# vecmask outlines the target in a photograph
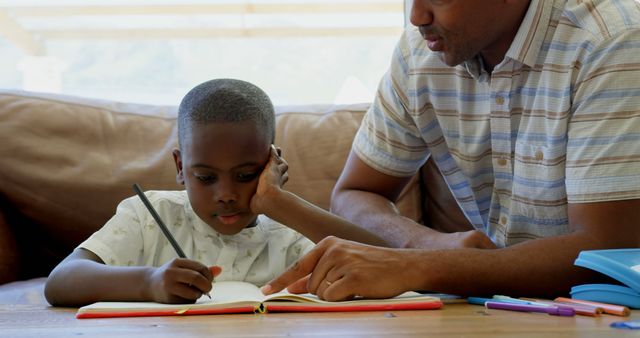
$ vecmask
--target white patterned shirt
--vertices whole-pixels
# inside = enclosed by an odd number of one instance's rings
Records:
[[[200,219],[195,213],[190,205],[186,191],[147,191],[146,195],[188,258],[198,261],[207,266],[217,265],[222,268],[222,273],[215,280],[246,281],[260,286],[277,276],[314,246],[313,242],[291,229],[274,221],[263,215],[259,215],[257,225],[243,230],[236,235],[224,235],[219,233]],[[104,226],[78,246],[96,253],[107,265],[130,266],[160,266],[178,256],[149,212],[138,197],[134,196],[124,200],[118,205],[116,213]]]
[[[390,69],[381,82],[374,103],[366,115],[354,141],[353,150],[366,164],[383,173],[400,177],[411,176],[432,156],[455,198],[474,227],[485,232],[500,248],[526,240],[569,233],[567,204],[620,200],[640,198],[640,2],[633,0],[602,1],[598,0],[533,0],[505,57],[490,74],[485,71],[479,56],[453,68],[444,64],[436,53],[431,52],[415,27],[407,30],[397,45]]]

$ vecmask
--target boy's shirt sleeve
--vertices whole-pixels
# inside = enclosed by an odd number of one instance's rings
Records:
[[[294,263],[300,258],[305,255],[312,249],[314,248],[315,244],[310,240],[301,234],[297,233],[297,237],[289,246],[287,250],[286,265],[287,267]]]
[[[139,216],[136,211],[134,197],[123,200],[118,206],[115,215],[99,230],[78,246],[94,253],[102,259],[106,265],[127,266],[139,265],[143,249],[142,223]]]

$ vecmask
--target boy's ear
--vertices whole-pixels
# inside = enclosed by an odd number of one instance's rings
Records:
[[[176,177],[176,182],[181,185],[185,185],[184,179],[183,168],[182,164],[181,153],[179,149],[174,149],[172,153],[173,155],[174,160],[177,172]]]

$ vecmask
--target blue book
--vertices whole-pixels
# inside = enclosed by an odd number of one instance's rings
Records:
[[[575,299],[593,301],[627,306],[636,309],[640,308],[640,249],[614,249],[610,250],[598,250],[582,251],[574,263],[575,265],[587,268],[604,274],[617,280],[624,285],[606,284],[587,284],[574,286],[571,290],[571,297]]]

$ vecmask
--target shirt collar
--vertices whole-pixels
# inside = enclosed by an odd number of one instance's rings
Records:
[[[550,26],[551,16],[554,1],[550,0],[532,0],[518,31],[512,43],[505,56],[531,67],[535,66],[536,61],[542,47],[545,37]]]
[[[553,1],[547,0],[532,0],[521,24],[512,43],[504,58],[509,58],[531,67],[535,66],[537,57],[542,47],[550,23],[553,6]],[[488,81],[490,75],[484,70],[481,57],[479,55],[469,60],[465,61],[462,65],[475,80],[482,82]]]

